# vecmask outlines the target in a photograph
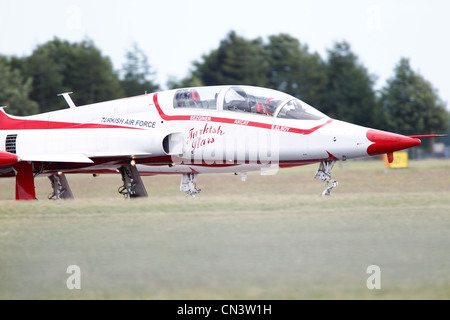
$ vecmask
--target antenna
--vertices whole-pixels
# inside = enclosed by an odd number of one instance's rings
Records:
[[[73,92],[65,92],[67,93],[63,93],[56,95],[59,96],[63,96],[63,97],[69,106],[71,108],[75,108],[76,106],[72,100],[70,96]]]

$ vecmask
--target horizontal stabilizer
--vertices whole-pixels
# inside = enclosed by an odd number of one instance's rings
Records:
[[[83,163],[93,163],[93,161],[85,155],[83,154],[42,154],[38,155],[20,155],[21,160],[24,161],[28,161],[49,162],[60,162]]]

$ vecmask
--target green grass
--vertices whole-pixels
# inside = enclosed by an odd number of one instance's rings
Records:
[[[47,178],[37,179],[38,201],[14,202],[14,179],[0,179],[0,255],[0,299],[450,299],[449,215],[450,209],[450,161],[411,161],[409,168],[385,171],[383,163],[375,161],[352,161],[336,165],[332,176],[341,183],[331,197],[320,197],[324,183],[313,179],[316,165],[280,170],[276,176],[261,176],[253,172],[243,184],[238,175],[200,175],[197,184],[204,191],[194,199],[188,198],[178,191],[180,176],[158,176],[143,178],[150,198],[126,201],[116,191],[121,182],[120,175],[95,177],[80,175],[68,176],[76,201],[48,201],[45,196],[50,192],[50,184]],[[68,290],[66,268],[73,263],[81,267],[82,290]],[[381,267],[381,290],[367,290],[367,267],[373,263]]]

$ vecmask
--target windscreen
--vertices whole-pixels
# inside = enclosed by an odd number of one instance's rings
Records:
[[[297,99],[293,99],[288,102],[282,107],[277,116],[279,118],[293,119],[306,120],[318,120],[326,117],[326,116],[314,108],[303,102]]]
[[[305,103],[294,97],[279,91],[265,88],[246,86],[211,86],[207,87],[186,88],[177,90],[174,94],[173,103],[174,108],[201,108],[215,110],[223,108],[224,111],[242,112],[280,118],[307,120],[316,120],[327,117],[327,116]]]
[[[269,116],[273,116],[278,107],[286,100],[290,98],[290,96],[284,93],[270,89],[244,86],[234,86],[229,88],[225,95],[224,100],[223,109],[231,111],[246,112]]]

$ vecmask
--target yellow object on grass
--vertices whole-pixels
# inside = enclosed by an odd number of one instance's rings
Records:
[[[395,152],[393,153],[394,159],[392,163],[390,163],[388,162],[387,155],[384,155],[384,159],[386,168],[404,168],[408,167],[408,152]]]

